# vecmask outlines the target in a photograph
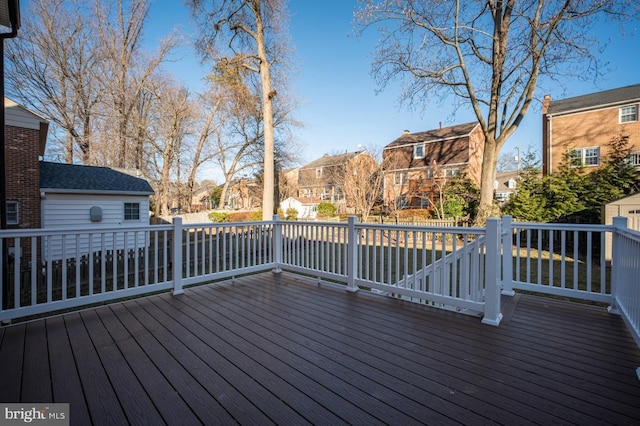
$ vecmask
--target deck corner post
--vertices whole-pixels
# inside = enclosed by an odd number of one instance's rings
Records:
[[[357,255],[357,231],[355,226],[357,222],[357,216],[349,216],[347,224],[347,290],[351,292],[355,292],[359,290],[355,282],[356,267]]]
[[[512,235],[513,237],[512,228],[512,216],[506,215],[502,218],[501,230],[502,236],[502,288],[501,292],[503,295],[514,296],[515,294],[513,287],[513,256]]]
[[[486,264],[485,273],[485,295],[484,316],[481,323],[498,326],[502,318],[500,302],[501,294],[500,273],[501,223],[499,218],[488,218],[486,224],[486,256],[485,260]]]
[[[273,246],[274,262],[274,267],[272,270],[273,273],[281,273],[282,271],[281,267],[282,261],[282,249],[283,245],[282,226],[279,215],[273,215],[273,235],[272,242]]]
[[[616,314],[620,314],[618,303],[619,292],[620,288],[620,280],[624,279],[623,274],[621,262],[616,262],[615,259],[623,259],[623,254],[622,253],[623,249],[620,245],[621,241],[618,235],[618,229],[626,229],[628,225],[628,221],[626,217],[617,216],[613,218],[612,241],[611,283],[611,304],[607,309],[609,313]]]
[[[173,267],[172,269],[174,286],[173,291],[173,295],[179,295],[184,293],[182,278],[183,280],[182,272],[183,238],[182,231],[183,233],[182,218],[176,216],[173,220]]]

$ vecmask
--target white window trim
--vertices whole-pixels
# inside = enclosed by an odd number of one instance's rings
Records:
[[[631,151],[629,157],[629,163],[634,166],[639,167],[640,167],[640,151]]]
[[[140,207],[140,202],[125,202],[123,205],[123,220],[129,222],[139,221],[141,216]],[[138,216],[137,218],[129,219],[126,218],[126,208],[127,204],[132,205],[134,204],[138,206]]]
[[[408,180],[408,172],[406,171],[401,171],[399,172],[395,172],[394,175],[394,185],[401,185],[405,184]]]
[[[576,156],[575,159],[580,159],[580,164],[575,165],[571,163],[569,167],[596,167],[600,166],[601,162],[600,147],[598,146],[593,146],[591,147],[587,147],[575,148],[571,150],[570,154],[569,158],[570,162],[574,159],[571,155],[571,153],[576,152],[580,152],[580,157]],[[586,154],[587,150],[593,150],[597,150],[597,164],[586,164],[585,160],[587,159]]]
[[[632,105],[626,105],[619,108],[619,124],[623,124],[637,122],[638,120],[638,106],[639,105],[636,104]],[[623,114],[623,109],[625,109],[626,108],[633,108],[634,112],[633,114]],[[623,116],[626,117],[626,116],[630,116],[632,119],[624,121],[623,120]]]
[[[413,158],[416,159],[421,159],[425,157],[425,144],[424,143],[420,144],[414,145],[413,150]],[[421,155],[418,155],[418,149],[421,149],[422,152]]]
[[[18,225],[19,223],[19,203],[16,201],[7,201],[6,204],[6,211],[7,217],[6,221],[7,225]],[[9,220],[9,206],[11,205],[15,206],[15,220]]]

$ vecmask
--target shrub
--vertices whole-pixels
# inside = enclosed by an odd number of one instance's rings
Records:
[[[252,211],[250,214],[250,221],[261,221],[262,219],[262,210],[260,209],[261,210]]]
[[[336,206],[329,202],[322,202],[318,204],[317,211],[317,216],[322,218],[323,217],[331,217],[336,215]]]
[[[297,220],[298,216],[298,212],[296,208],[291,207],[286,210],[286,220]]]
[[[209,213],[208,217],[212,222],[216,223],[229,222],[229,214],[227,213],[214,211],[214,212]]]

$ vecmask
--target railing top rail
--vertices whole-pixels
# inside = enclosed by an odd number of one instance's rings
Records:
[[[483,235],[487,232],[484,228],[462,227],[425,226],[417,225],[389,224],[358,223],[357,223],[355,228],[368,229],[379,229],[383,230],[394,229],[398,229],[408,231],[431,232],[442,232],[460,234]]]
[[[616,228],[616,233],[625,237],[632,239],[632,240],[640,242],[640,231],[631,229],[629,228],[624,229],[620,228]]]
[[[513,222],[511,226],[513,228],[538,229],[541,230],[559,230],[582,231],[610,232],[614,229],[612,225],[596,224],[582,224],[560,223],[543,223],[521,222]]]
[[[183,221],[182,228],[212,228],[217,227],[240,226],[253,226],[272,225],[275,221],[270,220],[268,221],[263,221],[229,222],[211,222],[189,223],[184,223]],[[171,224],[168,226],[172,226]]]
[[[118,232],[151,231],[169,230],[173,229],[173,225],[145,225],[123,226],[105,226],[101,227],[87,226],[79,226],[71,228],[66,227],[54,228],[26,229],[16,229],[0,230],[0,238],[30,237],[35,236],[58,235],[93,234]]]
[[[298,220],[293,221],[289,220],[280,220],[279,223],[283,225],[289,225],[287,224],[297,225],[312,226],[316,226],[347,227],[349,222],[343,221],[339,222],[329,221],[320,221]]]

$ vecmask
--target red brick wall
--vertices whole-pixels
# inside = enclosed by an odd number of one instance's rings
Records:
[[[18,201],[18,225],[7,225],[8,229],[21,228],[41,228],[41,222],[39,163],[39,130],[9,126],[5,126],[6,183],[6,198],[8,202]]]
[[[543,172],[548,173],[557,172],[564,159],[564,155],[571,149],[587,147],[600,147],[600,156],[601,162],[610,155],[608,143],[614,138],[624,135],[629,136],[629,149],[640,150],[640,121],[619,124],[619,106],[581,113],[555,116],[551,121],[551,147],[547,146],[545,152],[546,159],[551,161],[551,166],[546,160]],[[593,170],[599,168],[594,166],[588,166],[586,170]],[[545,145],[549,144],[547,137]]]

